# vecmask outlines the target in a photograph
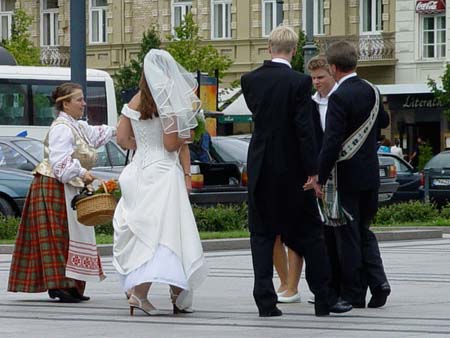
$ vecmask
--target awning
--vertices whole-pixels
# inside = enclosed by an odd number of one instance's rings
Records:
[[[251,112],[247,106],[243,95],[241,93],[237,99],[221,112],[225,115],[219,118],[219,122],[225,123],[236,122],[252,122]]]

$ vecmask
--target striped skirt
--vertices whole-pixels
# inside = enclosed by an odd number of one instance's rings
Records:
[[[64,189],[64,185],[55,179],[37,174],[32,181],[25,203],[15,245],[9,277],[8,291],[17,292],[43,292],[49,289],[77,288],[80,294],[84,294],[85,282],[65,277],[66,264],[67,260],[69,243],[69,236]]]

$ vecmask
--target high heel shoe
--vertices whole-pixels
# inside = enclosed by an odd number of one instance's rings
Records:
[[[134,316],[134,309],[138,309],[142,311],[149,316],[155,316],[160,314],[160,312],[156,309],[153,306],[146,298],[142,299],[139,298],[133,294],[132,293],[128,302],[130,307],[130,316]],[[144,308],[143,303],[146,302],[150,305],[151,308]],[[132,302],[136,299],[137,303],[137,304]]]
[[[176,314],[185,314],[194,313],[194,311],[193,309],[189,307],[182,309],[181,309],[176,305],[176,301],[179,295],[180,294],[175,294],[170,288],[170,295],[173,306],[173,313]]]

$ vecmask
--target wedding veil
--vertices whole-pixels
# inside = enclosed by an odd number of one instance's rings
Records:
[[[146,80],[158,110],[158,112],[165,134],[178,132],[180,138],[190,138],[190,130],[197,126],[196,114],[200,111],[201,102],[195,93],[198,86],[194,75],[185,70],[169,53],[163,50],[155,49],[151,49],[144,59],[144,72]]]

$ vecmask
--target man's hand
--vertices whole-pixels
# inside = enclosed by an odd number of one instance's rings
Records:
[[[307,181],[304,185],[303,188],[305,191],[308,190],[314,189],[315,193],[317,197],[321,198],[323,195],[321,188],[317,181],[318,181],[318,176],[316,175],[314,176],[309,176]]]

